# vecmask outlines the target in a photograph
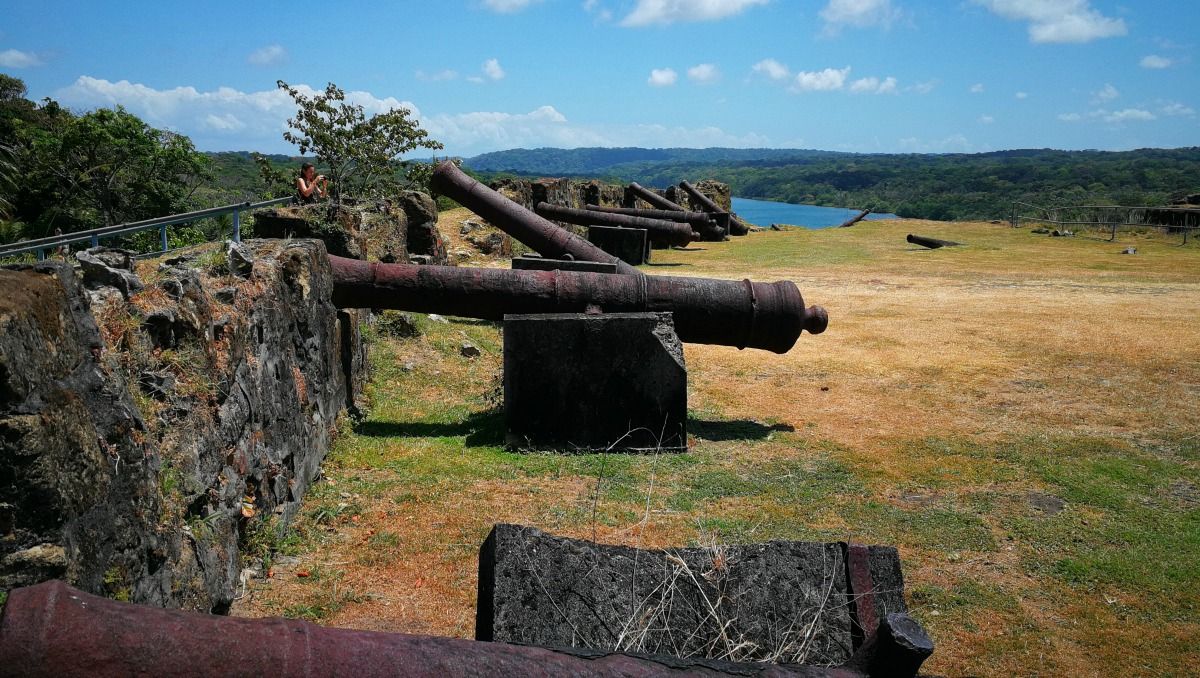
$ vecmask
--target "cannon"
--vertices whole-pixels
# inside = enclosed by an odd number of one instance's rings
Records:
[[[687,193],[693,202],[700,206],[706,212],[717,214],[728,214],[728,230],[731,235],[745,235],[751,230],[747,225],[723,210],[710,199],[702,193],[687,181],[681,181],[679,187]]]
[[[240,618],[166,609],[111,600],[75,589],[58,580],[12,590],[0,617],[0,676],[50,677],[79,676],[212,676],[312,675],[369,678],[380,676],[555,676],[568,675],[669,677],[682,675],[855,678],[874,676],[913,676],[933,645],[918,624],[905,615],[891,615],[881,623],[872,647],[865,647],[840,668],[792,664],[760,664],[624,653],[603,649],[553,648],[422,635],[328,628],[300,620]]]
[[[699,234],[703,240],[718,241],[725,239],[725,230],[710,213],[700,212],[675,210],[610,207],[588,204],[584,209],[594,212],[625,215],[687,223]]]
[[[550,222],[468,176],[450,161],[443,161],[433,171],[430,185],[434,191],[452,198],[543,256],[555,259],[573,259],[616,264],[618,273],[642,275],[636,268],[603,251],[583,238]]]
[[[931,249],[935,249],[943,247],[954,246],[960,245],[960,243],[932,238],[913,234],[908,234],[906,238],[907,242]]]
[[[637,182],[633,182],[628,185],[628,191],[632,193],[638,198],[658,209],[674,211],[686,211],[685,208],[652,191],[641,186]]]
[[[700,238],[687,223],[619,214],[583,210],[559,206],[540,201],[534,208],[538,215],[563,222],[586,226],[594,225],[611,227],[645,229],[651,242],[659,244],[685,246]]]
[[[491,269],[376,263],[330,256],[333,275],[333,303],[340,308],[380,308],[498,320],[509,314],[672,311],[677,334],[685,342],[757,348],[785,354],[804,330],[815,335],[825,330],[829,321],[825,310],[818,306],[806,307],[796,284],[788,281],[769,283],[663,276],[634,276],[581,272]]]

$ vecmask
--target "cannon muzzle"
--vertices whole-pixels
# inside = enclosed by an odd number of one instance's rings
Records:
[[[615,264],[619,273],[641,275],[636,268],[607,253],[579,236],[550,222],[468,176],[450,161],[443,161],[434,169],[430,184],[434,191],[452,198],[543,256],[556,259],[569,258]]]
[[[376,263],[330,256],[333,274],[333,303],[342,308],[380,308],[498,320],[509,314],[582,313],[596,306],[603,312],[673,311],[677,335],[685,342],[757,348],[785,354],[804,330],[815,335],[827,329],[828,317],[823,307],[806,307],[798,288],[790,281],[767,283],[667,276],[634,276],[579,272],[493,269]]]
[[[685,246],[700,238],[688,223],[620,214],[576,209],[554,205],[541,201],[535,207],[535,212],[541,216],[563,222],[586,226],[594,225],[624,228],[645,229],[651,241],[658,244]]]

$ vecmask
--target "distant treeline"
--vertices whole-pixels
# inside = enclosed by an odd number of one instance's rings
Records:
[[[671,149],[605,148],[512,150],[481,155],[465,160],[466,167],[488,174],[594,177],[617,182],[635,181],[649,186],[664,187],[684,179],[714,178],[730,184],[736,196],[808,204],[872,209],[908,217],[943,220],[1007,218],[1015,200],[1046,206],[1091,204],[1160,205],[1186,194],[1200,191],[1200,147],[1173,149],[1144,149],[1125,152],[1022,150],[975,154],[857,154],[791,149]]]

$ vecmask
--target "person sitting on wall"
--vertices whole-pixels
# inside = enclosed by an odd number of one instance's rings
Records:
[[[302,167],[299,175],[296,180],[296,186],[300,204],[307,204],[314,203],[319,198],[324,199],[327,194],[327,179],[322,175],[317,175],[313,164],[305,163]]]

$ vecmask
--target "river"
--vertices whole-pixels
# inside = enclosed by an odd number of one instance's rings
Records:
[[[743,220],[761,227],[768,227],[772,224],[786,224],[815,229],[838,226],[857,214],[859,210],[749,199],[732,197],[732,209]],[[895,214],[873,213],[865,218],[872,220],[897,218]]]

